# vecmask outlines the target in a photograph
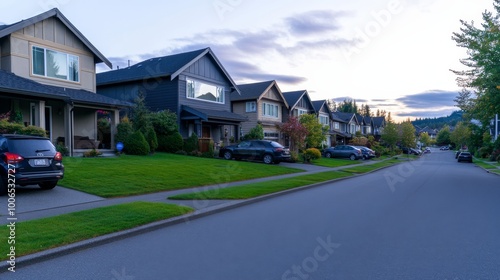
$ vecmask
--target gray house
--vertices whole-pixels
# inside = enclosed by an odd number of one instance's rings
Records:
[[[328,127],[328,133],[325,140],[322,144],[324,145],[322,146],[328,147],[332,146],[332,138],[335,143],[335,133],[333,129],[333,122],[331,118],[331,111],[326,100],[318,100],[316,101],[312,101],[318,120],[319,123],[323,125]]]
[[[112,137],[105,141],[98,136],[97,119],[104,116],[110,123],[112,131],[118,122],[118,111],[130,104],[96,94],[96,64],[103,63],[111,68],[111,64],[57,8],[35,16],[9,25],[0,25],[0,114],[10,112],[21,113],[24,124],[37,126],[45,129],[49,138],[55,143],[59,141],[69,148],[71,156],[92,148],[113,146]]]
[[[247,133],[258,124],[262,125],[265,139],[279,142],[284,145],[283,138],[278,128],[283,122],[283,114],[287,112],[288,105],[283,95],[275,80],[249,84],[237,85],[242,95],[232,95],[231,98],[233,112],[238,114],[247,116],[248,120],[241,125],[241,136]]]
[[[206,48],[189,52],[148,59],[126,68],[109,71],[97,74],[97,94],[129,102],[133,102],[140,92],[145,93],[145,102],[149,109],[153,111],[168,110],[177,114],[179,131],[185,139],[195,132],[203,144],[212,139],[215,143],[226,140],[231,136],[238,137],[241,123],[246,120],[244,116],[231,112],[231,97],[240,94],[237,86],[210,48]]]

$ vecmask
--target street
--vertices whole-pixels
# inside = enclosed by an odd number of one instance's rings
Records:
[[[365,175],[282,196],[114,242],[24,267],[17,267],[15,273],[1,271],[0,279],[113,279],[117,280],[146,279],[259,279],[440,279],[445,280],[500,279],[500,176],[488,173],[473,164],[456,162],[453,152],[434,150],[417,161],[405,163]]]

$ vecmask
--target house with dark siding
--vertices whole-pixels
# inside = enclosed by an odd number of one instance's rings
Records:
[[[286,101],[289,106],[287,116],[291,116],[298,117],[303,114],[314,114],[315,112],[314,106],[308,94],[307,90],[301,90],[297,91],[283,92]],[[285,122],[287,121],[287,117],[284,121]]]
[[[283,136],[280,132],[279,127],[283,122],[283,117],[288,111],[288,105],[275,80],[262,82],[238,85],[240,95],[231,95],[232,111],[237,114],[247,116],[248,120],[242,123],[240,134],[245,135],[258,124],[262,125],[264,133],[264,139],[271,140],[284,144]]]
[[[32,125],[44,129],[48,138],[55,144],[62,143],[67,147],[71,155],[78,155],[89,149],[98,148],[112,149],[114,145],[112,137],[100,138],[97,125],[98,118],[103,114],[109,121],[112,135],[119,120],[119,110],[131,105],[122,101],[96,94],[96,64],[103,63],[111,68],[111,63],[57,8],[12,24],[0,25],[0,114],[11,112],[21,115],[24,125]]]
[[[179,131],[185,139],[195,133],[201,141],[212,140],[216,143],[224,141],[231,137],[239,138],[241,122],[248,120],[246,117],[232,112],[231,107],[231,96],[239,96],[240,92],[234,81],[210,48],[206,48],[193,51],[148,59],[131,66],[125,68],[99,73],[97,77],[97,93],[104,96],[131,102],[135,100],[140,93],[144,94],[146,106],[153,111],[168,110],[177,114]]]
[[[322,144],[322,145],[326,147],[330,147],[332,144],[332,137],[335,137],[335,133],[333,129],[333,123],[331,117],[331,111],[326,100],[318,100],[316,101],[312,101],[315,111],[319,123],[327,127],[328,127],[328,133],[325,140]]]

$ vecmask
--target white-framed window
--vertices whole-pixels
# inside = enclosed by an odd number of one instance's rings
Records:
[[[334,122],[334,129],[339,130],[340,128],[340,124],[338,122]]]
[[[267,117],[271,117],[278,118],[279,116],[279,106],[274,104],[267,103],[263,102],[265,103],[262,103],[262,115]]]
[[[329,117],[327,116],[319,115],[319,120],[320,124],[325,125],[329,125]]]
[[[266,132],[265,130],[264,135],[264,139],[270,139],[274,140],[279,139],[279,133],[277,132]]]
[[[252,102],[246,102],[246,112],[256,112],[256,102],[254,101]]]
[[[186,87],[186,97],[191,99],[195,99],[209,102],[224,103],[224,88],[222,87],[209,84],[195,80],[191,79],[186,79],[187,86]]]
[[[307,110],[299,109],[298,110],[298,116],[300,116],[304,114],[307,114]]]
[[[79,82],[79,57],[77,56],[58,51],[36,46],[32,46],[32,74],[47,77],[59,79],[76,82]]]

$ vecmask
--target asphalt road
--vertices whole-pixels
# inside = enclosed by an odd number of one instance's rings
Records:
[[[25,267],[17,267],[17,273],[0,273],[0,279],[204,279],[294,279],[440,279],[445,280],[500,279],[500,177],[486,172],[472,164],[455,162],[452,151],[435,151],[417,161],[398,165],[373,173],[286,195],[100,246]]]

